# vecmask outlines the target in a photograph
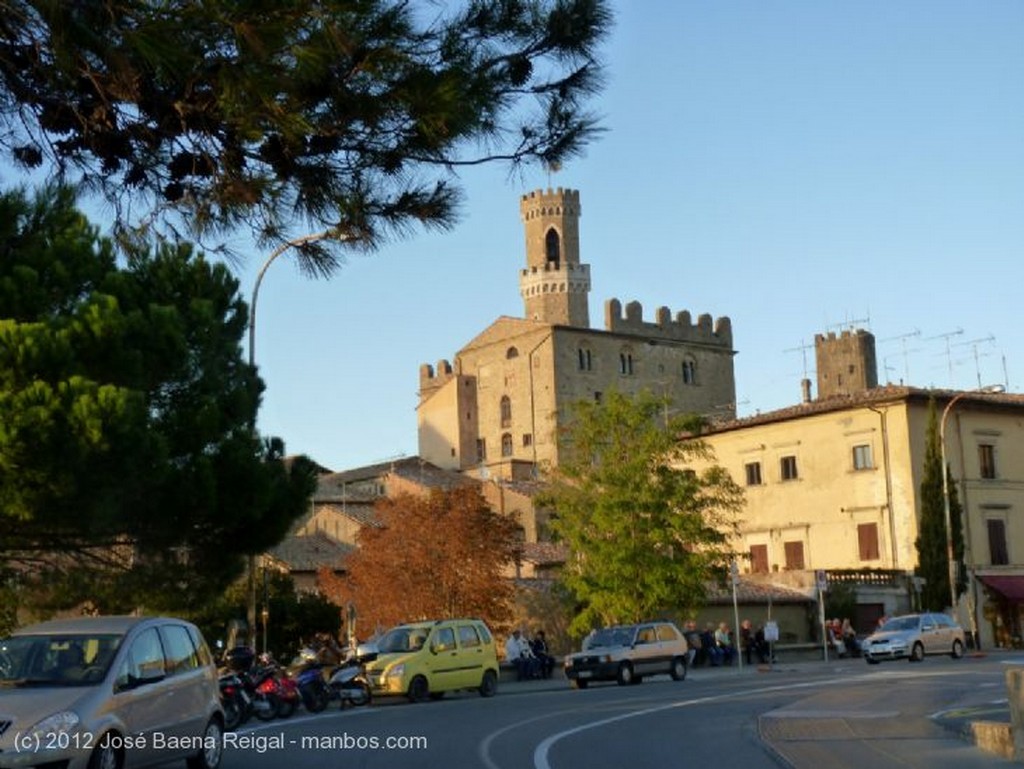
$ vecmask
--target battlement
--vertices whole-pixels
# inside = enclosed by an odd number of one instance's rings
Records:
[[[815,334],[815,340],[816,344],[828,341],[845,340],[855,340],[863,342],[873,341],[874,337],[871,333],[863,329],[857,329],[855,330],[844,330],[838,335],[834,332],[829,332],[826,334]]]
[[[578,190],[558,188],[557,189],[537,190],[522,195],[520,207],[523,221],[540,216],[553,216],[572,215],[579,216],[581,212],[580,197]]]
[[[711,314],[701,314],[694,325],[689,311],[678,312],[673,320],[670,309],[663,306],[657,309],[655,322],[651,323],[643,320],[643,309],[641,303],[634,301],[627,304],[624,312],[620,301],[613,298],[605,302],[605,329],[611,332],[634,334],[653,338],[709,344],[731,349],[733,344],[730,318],[723,316],[713,321]]]
[[[531,275],[553,273],[567,277],[570,279],[585,280],[589,283],[590,273],[590,264],[557,263],[546,262],[540,265],[532,265],[526,268],[520,269],[520,277],[524,278]]]
[[[420,387],[420,391],[436,389],[448,382],[455,376],[451,364],[448,360],[442,359],[436,364],[436,368],[428,364],[421,364],[419,371]]]

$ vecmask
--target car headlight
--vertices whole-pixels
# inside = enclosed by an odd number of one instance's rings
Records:
[[[390,678],[401,678],[404,676],[405,668],[405,663],[399,663],[390,668],[385,675],[385,677]]]
[[[28,730],[27,743],[48,744],[53,736],[66,734],[72,731],[80,722],[79,716],[74,711],[61,711],[40,721]]]

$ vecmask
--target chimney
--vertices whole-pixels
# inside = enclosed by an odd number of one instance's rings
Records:
[[[812,401],[811,392],[811,381],[807,377],[801,380],[802,403],[808,403]]]

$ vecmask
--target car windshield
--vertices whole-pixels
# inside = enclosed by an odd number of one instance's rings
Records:
[[[413,652],[421,650],[429,633],[428,628],[417,628],[399,627],[387,632],[381,639],[377,645],[378,651],[383,654],[405,652]]]
[[[913,630],[917,629],[919,625],[919,617],[912,616],[894,618],[886,622],[881,629],[882,632],[889,632]]]
[[[599,647],[606,647],[627,646],[631,643],[633,635],[633,627],[616,627],[597,630],[593,636],[589,639],[586,645],[588,649]]]
[[[91,685],[103,681],[123,636],[115,634],[31,635],[9,637],[0,641],[0,685],[12,686],[70,686]]]

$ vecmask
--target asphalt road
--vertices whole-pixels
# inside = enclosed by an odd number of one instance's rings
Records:
[[[969,769],[1012,765],[986,754],[957,735],[958,724],[973,713],[1005,705],[1004,667],[999,660],[930,658],[922,664],[894,663],[868,667],[860,660],[775,666],[772,670],[697,669],[682,683],[661,676],[630,687],[595,685],[584,691],[571,690],[565,681],[505,685],[492,700],[467,692],[417,706],[397,701],[274,722],[244,729],[225,750],[223,769],[366,767],[397,769],[446,766],[461,769],[596,769],[692,766],[792,767]]]

